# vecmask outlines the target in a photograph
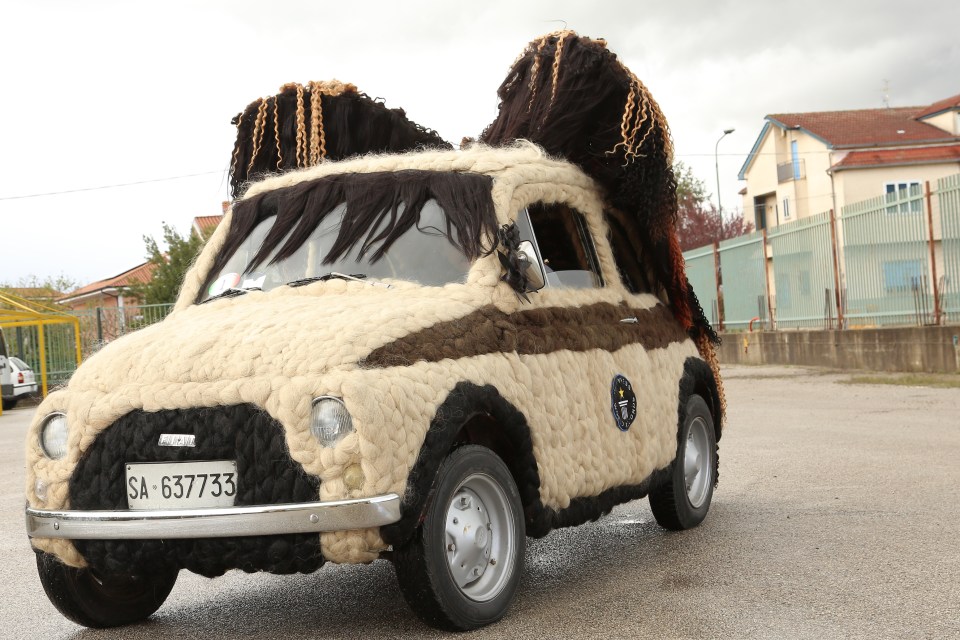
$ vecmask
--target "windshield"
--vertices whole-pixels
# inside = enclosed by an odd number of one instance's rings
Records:
[[[330,254],[340,233],[346,207],[343,203],[331,211],[293,254],[277,261],[276,257],[287,238],[277,244],[266,259],[251,267],[252,262],[277,221],[277,216],[266,217],[250,233],[217,274],[201,296],[201,301],[223,294],[233,289],[258,289],[266,291],[288,284],[298,285],[333,274],[341,274],[373,281],[396,279],[411,281],[427,286],[436,286],[465,280],[471,261],[458,247],[456,229],[450,226],[443,211],[436,201],[431,199],[423,204],[417,223],[394,240],[385,253],[377,259],[372,250],[361,256],[363,246],[358,243],[334,260],[325,262],[324,258]],[[388,224],[385,219],[374,231],[379,232]],[[286,237],[295,232],[292,228]]]

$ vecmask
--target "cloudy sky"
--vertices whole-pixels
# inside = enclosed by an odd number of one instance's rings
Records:
[[[885,81],[891,106],[924,105],[960,92],[960,1],[934,0],[919,4],[881,0],[775,2],[770,0],[576,1],[563,0],[454,2],[436,0],[390,1],[167,2],[7,0],[3,5],[0,38],[0,283],[62,274],[82,284],[115,275],[144,261],[143,234],[159,237],[164,220],[186,233],[194,216],[217,214],[228,195],[226,174],[235,133],[229,119],[257,96],[274,94],[284,82],[335,79],[348,81],[452,141],[478,134],[497,112],[496,88],[527,41],[565,25],[591,37],[602,37],[652,91],[670,122],[678,156],[717,194],[713,149],[724,128],[737,129],[719,145],[720,194],[725,209],[739,206],[737,173],[768,113],[881,107]]]

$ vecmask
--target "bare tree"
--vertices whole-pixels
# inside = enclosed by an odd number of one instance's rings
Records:
[[[753,230],[753,224],[745,221],[741,212],[726,215],[722,220],[715,207],[707,200],[709,196],[703,181],[696,177],[688,166],[678,161],[674,167],[677,183],[678,211],[677,228],[681,249],[685,251],[749,233]]]

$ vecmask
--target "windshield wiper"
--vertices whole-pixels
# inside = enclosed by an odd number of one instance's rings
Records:
[[[199,304],[202,304],[219,299],[236,297],[244,294],[250,291],[262,291],[262,287],[257,287],[239,288],[231,287],[222,292],[203,301]]]
[[[317,276],[299,279],[287,283],[288,286],[293,287],[300,287],[314,282],[325,281],[333,279],[354,280],[354,281],[366,279],[366,274],[355,274],[349,275],[336,272],[332,272],[321,276]]]
[[[394,287],[389,284],[367,279],[367,274],[352,274],[350,275],[337,272],[332,272],[322,276],[318,276],[300,279],[286,283],[291,287],[298,287],[320,281],[325,281],[333,279],[340,279],[348,281],[364,282],[372,286],[376,286],[390,289]]]

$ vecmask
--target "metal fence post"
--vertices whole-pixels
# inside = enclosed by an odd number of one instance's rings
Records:
[[[38,334],[41,382],[42,397],[46,399],[48,392],[48,376],[46,358],[47,360],[44,329],[44,324],[42,321],[38,323]]]
[[[841,307],[840,290],[840,276],[838,254],[838,243],[836,229],[836,219],[834,210],[831,208],[829,212],[831,243],[835,289],[835,295],[838,324],[838,328],[842,330],[844,326],[843,312]]]
[[[775,323],[772,302],[769,272],[767,268],[767,251],[768,241],[766,228],[762,228],[762,246],[763,266],[765,281],[765,292],[766,296],[770,330],[775,330]]]
[[[102,311],[101,307],[96,307],[96,318],[97,336],[97,340],[98,344],[102,344],[103,340],[103,332]]]
[[[719,246],[719,242],[715,241],[713,244],[715,276],[717,291],[718,325],[721,332],[724,330],[724,312],[722,290],[722,276],[720,264]]]
[[[932,278],[932,287],[934,311],[934,325],[940,325],[940,304],[935,253],[934,236],[932,216],[932,203],[930,183],[929,180],[925,182],[925,199],[927,211],[927,216],[930,259]]]

